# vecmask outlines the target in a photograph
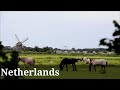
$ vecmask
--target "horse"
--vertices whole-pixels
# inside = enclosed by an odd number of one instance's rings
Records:
[[[80,61],[85,62],[87,64],[91,63],[90,62],[90,59],[86,57],[83,57],[83,59],[82,57]]]
[[[23,57],[19,58],[20,59],[18,60],[23,62],[25,66],[28,65],[33,66],[34,68],[35,60],[36,59],[30,58]]]
[[[66,71],[68,71],[68,66],[66,65],[71,64],[72,64],[73,70],[73,71],[77,71],[75,63],[79,61],[77,60],[81,60],[78,58],[79,59],[75,58],[64,58],[61,62],[59,66],[61,71],[63,70],[65,64],[66,66]]]
[[[95,66],[94,67],[95,72],[96,70],[96,66],[101,66],[100,72],[101,71],[106,72],[106,69],[105,69],[108,65],[108,64],[107,60],[103,59],[93,59],[95,60],[91,60],[91,65]]]
[[[91,59],[85,58],[87,59],[83,59],[83,62],[86,62],[86,64],[89,64],[89,70],[90,72],[93,65],[95,72],[96,70],[96,66],[101,66],[100,72],[101,71],[103,70],[103,72],[106,72],[105,68],[106,68],[108,64],[107,60],[103,59]],[[104,67],[104,71],[103,69]]]

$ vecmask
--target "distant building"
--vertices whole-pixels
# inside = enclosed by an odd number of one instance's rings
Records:
[[[114,54],[114,52],[107,52],[107,54]]]
[[[97,54],[96,51],[91,52],[94,54]]]
[[[84,54],[87,54],[89,52],[87,51],[83,51]]]

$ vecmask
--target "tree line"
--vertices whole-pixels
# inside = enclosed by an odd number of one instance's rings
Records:
[[[79,49],[74,48],[68,49],[62,49],[50,47],[48,46],[41,48],[37,46],[33,47],[28,47],[24,46],[22,51],[27,52],[35,52],[48,53],[56,53],[56,51],[64,51],[62,52],[66,51],[71,52],[72,51],[77,52],[77,51],[81,52],[86,51],[89,53],[92,53],[93,51],[98,52],[107,52],[106,48],[87,48],[81,49],[77,48]],[[9,46],[5,46],[4,49],[4,51],[8,51],[8,52],[13,50],[13,48]]]

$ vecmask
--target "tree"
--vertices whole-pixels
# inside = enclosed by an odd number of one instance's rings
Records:
[[[112,39],[104,38],[100,40],[100,44],[99,45],[107,46],[108,47],[107,50],[109,51],[113,51],[117,54],[120,54],[120,25],[114,20],[113,19],[113,23],[116,28],[116,29],[113,34],[112,36],[114,37],[112,41]]]
[[[3,52],[4,47],[1,42],[0,40],[0,58],[1,56],[3,60],[7,60],[9,58],[6,56],[6,52]]]
[[[18,62],[19,52],[17,51],[12,51],[11,54],[11,58],[9,61],[8,58],[6,55],[6,54],[3,50],[4,47],[1,43],[0,41],[0,55],[2,58],[3,62],[0,62],[0,68],[1,68],[5,68],[3,69],[8,68],[8,70],[12,70],[17,69],[18,65],[18,64],[19,60]],[[18,76],[13,76],[15,75],[11,76],[7,75],[8,76],[4,76],[4,79],[17,79],[20,77]],[[0,70],[0,76],[1,74],[1,69]],[[7,57],[7,58],[6,60],[5,57]]]
[[[74,48],[70,49],[73,51],[76,51],[76,49]]]
[[[34,47],[34,51],[39,52],[40,52],[39,48],[40,47],[36,46]]]
[[[48,47],[43,47],[42,50],[42,52],[51,53],[53,52],[53,48],[51,47],[46,46]]]

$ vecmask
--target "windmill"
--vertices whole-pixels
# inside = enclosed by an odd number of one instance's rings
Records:
[[[29,39],[30,38],[27,38],[23,41],[21,42],[15,33],[15,36],[18,41],[16,44],[15,49],[16,50],[22,50],[23,48],[23,43]]]

